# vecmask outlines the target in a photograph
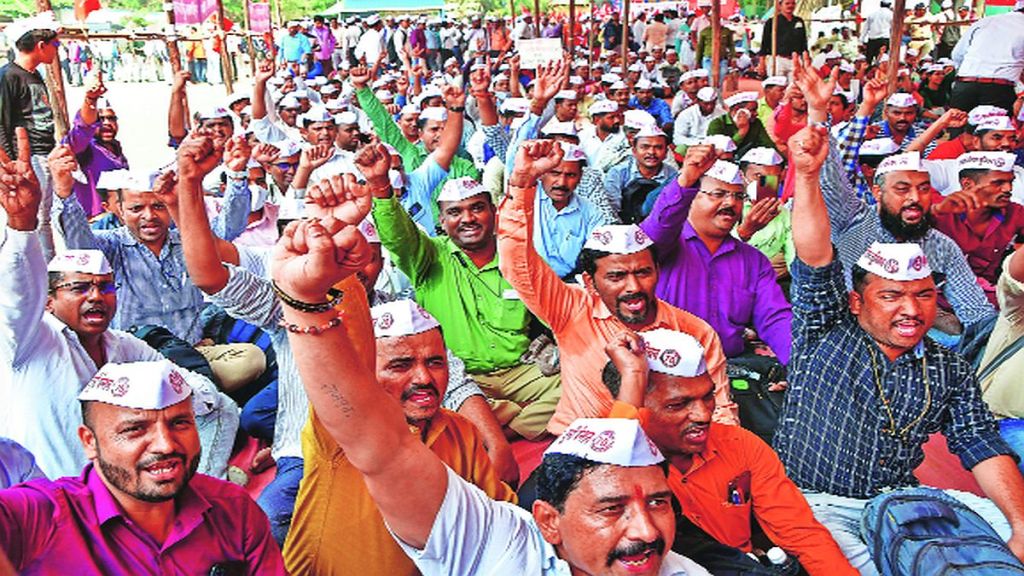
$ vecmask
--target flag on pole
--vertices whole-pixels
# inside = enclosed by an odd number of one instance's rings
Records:
[[[73,5],[75,18],[80,21],[84,21],[90,13],[100,9],[101,5],[99,0],[74,0]]]

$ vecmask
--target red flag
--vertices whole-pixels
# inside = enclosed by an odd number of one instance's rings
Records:
[[[74,0],[74,10],[75,18],[80,21],[83,21],[87,18],[88,14],[101,8],[100,1],[98,0]]]

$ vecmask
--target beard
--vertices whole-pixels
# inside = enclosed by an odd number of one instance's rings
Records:
[[[170,459],[179,458],[187,468],[180,487],[169,496],[157,491],[148,490],[141,486],[139,480],[142,473],[142,468],[153,465],[154,461],[140,462],[137,466],[134,474],[127,469],[108,461],[97,451],[97,457],[96,461],[105,478],[119,490],[141,501],[153,503],[163,502],[174,499],[188,484],[197,472],[200,459],[199,453],[189,462],[183,454],[173,454],[163,459]]]
[[[882,226],[900,241],[912,241],[922,239],[933,226],[933,218],[931,214],[922,210],[924,215],[919,222],[912,224],[905,223],[899,213],[893,214],[880,205],[879,214]]]

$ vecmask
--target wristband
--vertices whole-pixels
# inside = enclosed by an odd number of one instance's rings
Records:
[[[463,113],[465,110],[465,106],[460,106],[456,107],[449,107],[448,110],[452,112],[459,113]]]
[[[247,180],[249,174],[245,171],[236,171],[226,168],[225,167],[224,173],[228,179],[237,180]]]
[[[326,312],[342,301],[343,295],[343,291],[333,288],[329,289],[326,296],[327,300],[323,302],[311,303],[304,302],[296,299],[286,293],[277,285],[275,281],[271,281],[271,285],[274,292],[283,303],[288,306],[302,312],[313,313],[317,313]]]

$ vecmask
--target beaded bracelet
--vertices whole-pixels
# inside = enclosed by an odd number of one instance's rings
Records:
[[[289,323],[282,319],[278,325],[285,328],[288,332],[315,336],[333,328],[339,327],[342,323],[343,312],[339,312],[336,316],[332,318],[327,322],[318,326],[316,325],[301,327],[295,324]]]
[[[327,299],[325,302],[313,303],[302,302],[285,293],[273,280],[271,285],[274,292],[282,302],[290,307],[303,312],[312,313],[319,313],[328,311],[341,302],[343,295],[343,291],[333,288],[329,289],[327,293]]]

